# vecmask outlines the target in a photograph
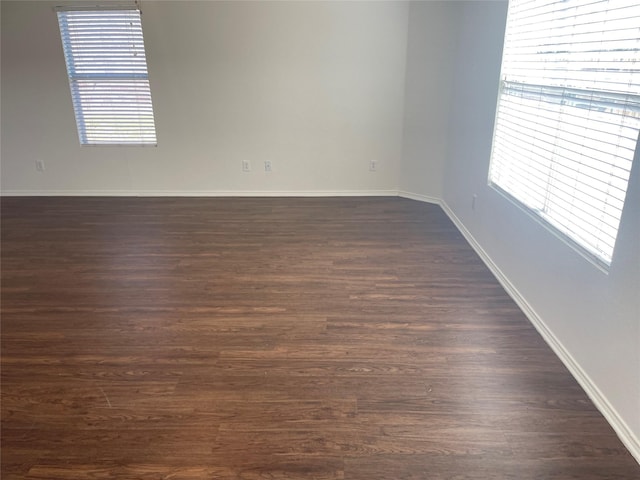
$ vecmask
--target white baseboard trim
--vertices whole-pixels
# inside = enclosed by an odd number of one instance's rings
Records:
[[[336,197],[359,196],[363,197],[370,196],[398,196],[398,192],[394,190],[314,190],[258,191],[176,191],[156,190],[138,191],[116,190],[49,190],[43,191],[21,190],[5,190],[1,192],[1,196],[86,196],[141,197]]]
[[[0,193],[2,197],[45,197],[49,196],[53,197],[60,196],[106,196],[104,197],[111,196],[117,197],[122,196],[138,196],[138,192],[102,190],[92,190],[88,191],[78,190],[9,190],[2,190]]]
[[[441,200],[438,198],[420,194],[404,191],[398,191],[397,196],[404,198],[410,199],[427,203],[436,204],[441,204]]]
[[[510,281],[507,277],[493,261],[444,200],[440,200],[440,205],[468,242],[506,291],[519,307],[556,355],[564,364],[614,430],[620,439],[635,459],[640,463],[640,441],[600,390],[533,308]]]

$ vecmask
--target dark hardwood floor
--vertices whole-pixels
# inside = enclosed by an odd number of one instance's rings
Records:
[[[2,198],[2,479],[346,479],[350,480],[455,479],[639,479],[640,468],[575,381],[514,304],[439,207],[398,198],[180,198]]]

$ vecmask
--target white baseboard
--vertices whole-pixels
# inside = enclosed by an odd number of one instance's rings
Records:
[[[65,190],[2,190],[0,193],[2,197],[44,197],[49,196],[53,197],[60,196],[112,196],[116,197],[121,196],[138,196],[137,192],[102,190],[91,190],[87,191],[81,190],[73,190],[69,191]]]
[[[3,190],[0,195],[5,196],[107,196],[120,197],[124,196],[131,197],[323,197],[368,196],[398,196],[398,192],[394,190],[307,190],[267,191],[179,191],[157,190],[138,191],[118,190],[49,190],[43,191],[21,190]]]
[[[640,441],[605,396],[537,313],[490,257],[451,209],[444,201],[439,201],[440,205],[468,242],[506,291],[519,307],[556,355],[564,364],[614,430],[620,439],[635,459],[640,463]]]
[[[397,196],[404,198],[415,200],[427,203],[436,204],[441,204],[441,200],[438,198],[420,194],[404,191],[398,191]]]

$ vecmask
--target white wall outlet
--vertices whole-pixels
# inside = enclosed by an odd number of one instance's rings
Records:
[[[272,170],[272,165],[271,161],[268,161],[268,160],[264,162],[264,168],[265,172],[271,172]]]
[[[35,165],[36,171],[40,172],[44,172],[45,170],[45,165],[43,160],[39,159],[38,158],[35,162]]]
[[[243,160],[242,163],[242,171],[245,172],[250,172],[251,170],[251,166],[249,161],[247,160]]]
[[[373,172],[377,171],[377,163],[379,163],[375,160],[371,160],[369,164],[369,171]]]
[[[472,202],[471,207],[474,212],[476,208],[477,194],[473,194],[472,197]]]

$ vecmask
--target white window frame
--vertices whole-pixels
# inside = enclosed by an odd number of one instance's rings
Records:
[[[157,146],[156,132],[143,36],[140,9],[136,6],[109,5],[88,7],[82,6],[60,7],[56,8],[79,140],[82,146]]]

